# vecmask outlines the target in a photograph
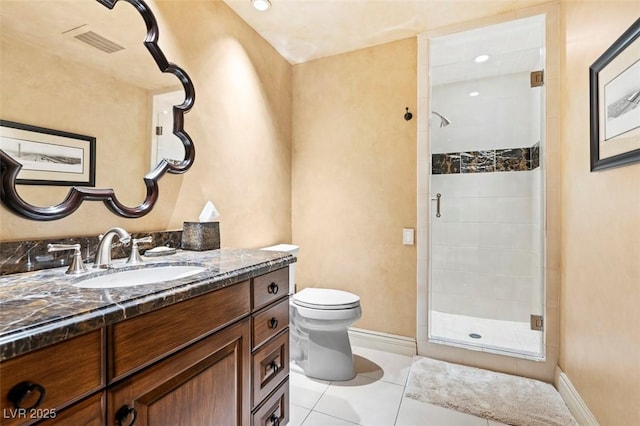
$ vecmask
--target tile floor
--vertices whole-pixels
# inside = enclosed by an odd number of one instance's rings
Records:
[[[503,424],[404,397],[404,393],[413,357],[353,346],[357,375],[353,380],[344,382],[331,382],[312,379],[294,371],[290,372],[290,426],[351,426],[355,425],[372,426],[499,426]]]

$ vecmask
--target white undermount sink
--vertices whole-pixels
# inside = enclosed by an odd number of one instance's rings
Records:
[[[142,267],[138,269],[132,269],[116,271],[110,271],[105,274],[93,277],[90,276],[75,283],[73,286],[83,288],[109,288],[126,287],[170,281],[188,277],[205,271],[208,269],[202,266],[186,265],[164,265],[162,266],[154,266]]]

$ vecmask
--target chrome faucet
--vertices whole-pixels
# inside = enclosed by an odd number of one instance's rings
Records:
[[[108,269],[113,267],[111,260],[111,255],[112,241],[115,235],[117,235],[122,243],[127,244],[131,238],[130,234],[122,228],[118,227],[113,227],[107,231],[104,235],[100,236],[100,242],[98,246],[93,267],[98,268]]]

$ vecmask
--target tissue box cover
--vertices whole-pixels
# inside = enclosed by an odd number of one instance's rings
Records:
[[[220,247],[220,237],[219,222],[183,222],[182,242],[181,240],[182,249],[199,251],[219,249]]]

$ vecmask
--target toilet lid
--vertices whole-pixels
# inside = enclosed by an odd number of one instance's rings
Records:
[[[355,308],[360,305],[360,299],[357,295],[344,291],[332,289],[314,288],[306,288],[293,295],[293,302],[297,305],[309,308],[331,310]]]

